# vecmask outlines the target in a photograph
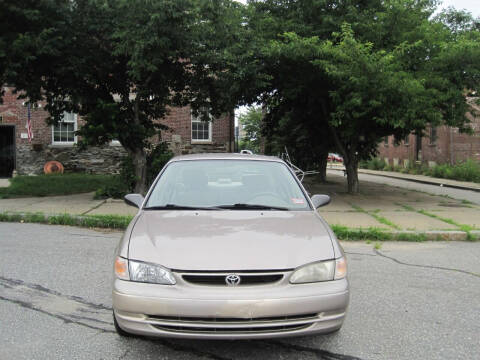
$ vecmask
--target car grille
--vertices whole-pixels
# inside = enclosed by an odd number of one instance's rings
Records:
[[[220,275],[216,274],[189,274],[187,275],[182,275],[182,278],[186,281],[193,284],[202,285],[214,285],[227,286],[225,279],[228,274],[224,274]],[[263,285],[273,283],[279,281],[283,278],[283,274],[238,274],[242,280],[238,286],[259,285]]]
[[[257,333],[276,332],[300,330],[310,326],[319,319],[318,314],[303,314],[277,317],[241,318],[219,317],[214,318],[204,317],[180,317],[152,315],[148,316],[147,321],[156,328],[163,331],[189,333],[213,333],[217,334],[250,333]]]
[[[245,333],[266,333],[273,332],[290,331],[304,329],[312,324],[307,324],[305,325],[294,325],[272,326],[263,327],[231,328],[219,328],[215,327],[211,328],[191,327],[173,326],[166,326],[154,325],[154,327],[160,330],[175,332],[192,333],[209,333],[222,334]]]

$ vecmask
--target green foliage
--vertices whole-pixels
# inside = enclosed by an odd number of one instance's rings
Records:
[[[126,156],[122,162],[120,173],[119,175],[112,178],[112,181],[98,189],[95,195],[96,199],[105,198],[123,198],[124,195],[134,192],[136,181],[135,171],[133,161],[130,156]],[[147,176],[146,183],[148,188],[152,184],[158,174],[168,161],[173,157],[173,153],[169,149],[167,144],[162,142],[153,147],[153,148],[147,155]]]
[[[162,142],[153,147],[153,149],[147,154],[147,185],[150,186],[153,182],[162,169],[166,164],[174,155],[169,149],[167,143]]]
[[[345,226],[339,225],[332,225],[332,229],[336,235],[340,240],[351,241],[355,241],[374,240],[378,240],[383,241],[392,239],[392,235],[391,233],[379,228],[371,227],[367,229],[355,229],[349,228]]]
[[[365,168],[371,170],[382,170],[387,166],[386,162],[382,159],[375,157],[370,159],[361,161],[359,164],[360,169],[361,168]]]
[[[425,171],[425,175],[433,176],[433,177],[450,179],[454,180],[475,182],[480,183],[480,164],[472,159],[467,159],[466,161],[453,165],[446,164],[436,165],[430,169]]]
[[[140,192],[145,190],[146,149],[150,146],[151,139],[167,127],[155,120],[166,116],[170,107],[192,105],[194,111],[207,106],[214,115],[233,111],[234,106],[230,89],[233,80],[227,76],[228,64],[237,62],[225,50],[227,43],[235,44],[242,20],[239,10],[242,6],[233,1],[165,0],[111,0],[74,0],[19,0],[19,5],[2,6],[0,28],[8,31],[0,32],[0,78],[26,94],[32,102],[42,99],[46,101],[45,109],[51,114],[50,122],[57,122],[65,111],[74,111],[83,117],[85,124],[78,131],[83,145],[98,145],[116,138],[134,159],[136,188]],[[23,22],[8,26],[18,18]]]
[[[464,162],[460,162],[454,165],[444,164],[438,164],[432,167],[429,167],[425,164],[418,165],[414,163],[410,163],[408,167],[394,166],[386,164],[383,159],[373,158],[359,163],[360,168],[364,168],[372,170],[379,170],[394,171],[416,175],[424,175],[438,178],[442,178],[460,181],[467,181],[480,183],[480,163],[472,159],[468,159]]]
[[[247,112],[239,116],[238,121],[239,127],[242,127],[245,135],[240,142],[240,148],[241,150],[245,149],[253,151],[255,153],[259,153],[260,151],[261,130],[262,126],[262,122],[263,116],[261,107],[252,107],[254,106],[248,108]]]
[[[113,181],[115,177],[111,175],[100,175],[73,173],[66,173],[64,174],[53,174],[33,176],[18,176],[10,179],[10,186],[6,188],[0,188],[0,197],[6,198],[11,197],[40,196],[67,195],[70,194],[83,193],[95,191],[99,188],[107,185]]]
[[[358,191],[356,168],[359,160],[369,158],[376,153],[378,143],[383,136],[392,135],[399,139],[412,132],[422,133],[429,125],[448,124],[468,132],[468,122],[464,115],[467,109],[464,88],[478,89],[480,76],[479,69],[480,59],[479,30],[475,27],[463,27],[461,32],[455,34],[447,22],[431,18],[436,6],[436,1],[393,0],[385,1],[345,2],[333,8],[327,1],[251,1],[250,7],[254,9],[250,24],[264,39],[264,44],[256,42],[259,68],[257,72],[269,80],[257,91],[266,105],[266,122],[267,147],[272,146],[274,150],[281,144],[299,148],[309,159],[322,158],[326,148],[339,152],[343,155],[348,174],[349,190]],[[462,24],[471,21],[463,17]]]
[[[134,182],[130,183],[130,188],[126,183],[120,174],[116,176],[112,177],[111,181],[107,183],[97,189],[94,196],[95,199],[103,199],[110,198],[121,199],[125,195],[131,192],[134,186]]]
[[[124,230],[128,225],[134,216],[106,215],[95,215],[77,216],[68,214],[56,215],[46,215],[42,213],[4,213],[0,213],[0,222],[15,222],[38,223],[53,225],[64,225],[94,228],[104,228]]]

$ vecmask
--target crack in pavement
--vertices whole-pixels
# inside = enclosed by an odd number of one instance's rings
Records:
[[[380,256],[391,260],[399,264],[407,266],[418,267],[424,268],[441,270],[448,271],[457,272],[477,277],[480,277],[480,274],[464,270],[432,265],[424,265],[408,263],[399,260],[393,257],[386,255],[375,249],[374,248],[374,252]]]
[[[112,308],[102,304],[96,304],[77,296],[65,295],[37,284],[28,283],[21,280],[0,277],[0,285],[3,289],[0,300],[12,303],[25,308],[42,313],[60,320],[67,324],[76,324],[103,333],[116,334],[112,321]],[[231,359],[194,346],[171,341],[167,339],[137,337],[137,339],[148,342],[156,346],[163,346],[171,350],[186,353],[200,357],[206,357],[213,360],[229,360]],[[328,351],[274,341],[262,341],[261,343],[273,345],[278,348],[293,351],[309,352],[325,360],[361,360],[356,357],[332,353]],[[122,359],[129,355],[127,351],[118,358]]]
[[[49,316],[60,320],[67,324],[74,324],[104,333],[117,334],[113,328],[112,315],[112,308],[101,304],[92,303],[80,297],[65,295],[37,284],[27,283],[21,280],[2,277],[0,275],[0,285],[3,289],[0,300],[12,303],[17,305]],[[190,346],[181,345],[162,339],[152,339],[137,337],[137,339],[149,342],[158,346],[163,346],[171,350],[180,352],[189,353],[195,356],[202,357],[206,357],[213,360],[230,360],[230,359]],[[86,316],[85,314],[93,314],[95,317]]]
[[[361,360],[363,359],[353,356],[334,353],[324,350],[294,344],[286,343],[279,341],[262,341],[265,343],[281,347],[289,350],[305,352],[309,352],[315,355],[319,356],[319,359],[324,360]]]
[[[102,201],[98,204],[86,211],[80,214],[81,215],[86,215],[90,212],[96,209],[97,209],[107,202],[107,200],[106,199]]]

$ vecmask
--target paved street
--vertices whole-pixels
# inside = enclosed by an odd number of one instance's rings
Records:
[[[9,223],[0,223],[0,359],[270,359],[474,359],[480,352],[478,337],[480,330],[480,243],[462,242],[384,243],[379,251],[364,243],[343,243],[348,255],[352,296],[348,317],[342,330],[337,334],[278,340],[250,341],[198,341],[123,339],[114,333],[111,317],[110,285],[113,250],[121,234],[116,232],[100,232],[70,227]]]

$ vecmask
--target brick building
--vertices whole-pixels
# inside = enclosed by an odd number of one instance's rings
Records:
[[[78,141],[75,131],[83,125],[82,119],[75,114],[65,114],[64,119],[59,124],[50,126],[45,121],[48,115],[41,103],[38,108],[29,110],[32,127],[33,139],[29,141],[26,127],[28,115],[28,109],[25,105],[25,100],[19,99],[11,87],[4,87],[5,94],[0,109],[0,177],[10,177],[14,169],[20,174],[38,174],[43,172],[43,167],[46,162],[52,160],[60,161],[68,171],[85,171],[95,173],[111,173],[118,172],[122,160],[126,153],[119,143],[115,142],[101,147],[90,147],[85,150],[79,150],[75,145]],[[189,107],[172,108],[166,118],[157,120],[170,128],[162,132],[161,140],[168,142],[174,154],[182,154],[200,152],[232,152],[234,148],[234,118],[233,113],[214,120],[210,122],[204,122],[193,116]]]
[[[461,134],[457,128],[452,128],[447,126],[443,126],[428,129],[427,136],[421,137],[412,134],[396,145],[392,136],[387,137],[379,146],[379,157],[383,159],[390,165],[407,167],[410,164],[417,162],[428,164],[430,166],[447,163],[452,164],[464,161],[470,158],[480,162],[480,106],[474,101],[479,98],[468,98],[468,101],[471,106],[471,111],[466,115],[471,121],[470,125],[474,133],[473,135]]]

